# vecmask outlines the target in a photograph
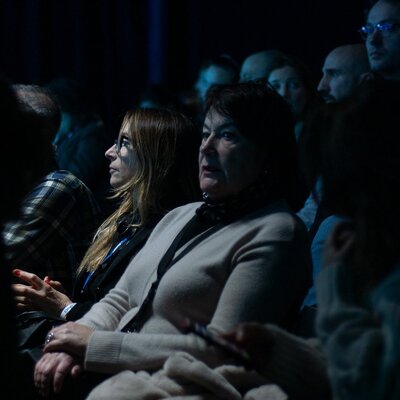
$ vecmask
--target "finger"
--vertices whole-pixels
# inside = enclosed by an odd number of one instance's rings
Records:
[[[17,310],[22,311],[33,311],[38,309],[30,305],[21,303],[16,303],[15,307],[16,307]]]
[[[35,368],[35,385],[39,392],[43,397],[48,397],[52,386],[52,378],[51,369],[54,361],[52,357],[43,357],[38,362]]]
[[[72,368],[73,365],[72,358],[68,357],[68,358],[60,362],[60,363],[56,369],[54,376],[53,383],[53,389],[54,393],[59,393],[61,390],[66,377],[70,372]]]
[[[83,369],[81,365],[76,365],[72,368],[71,373],[71,377],[74,378],[78,377],[81,373],[82,373]]]
[[[17,277],[33,286],[35,289],[39,289],[43,286],[44,282],[42,279],[41,279],[36,275],[35,274],[24,271],[18,269],[14,269],[13,272],[14,276],[18,276]]]

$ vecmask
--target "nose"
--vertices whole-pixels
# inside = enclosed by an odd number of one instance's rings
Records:
[[[215,145],[215,135],[213,134],[211,134],[207,137],[205,139],[204,137],[200,146],[200,152],[204,154],[205,154],[217,151],[216,150]]]
[[[377,29],[374,29],[374,30],[369,36],[367,39],[367,43],[368,42],[371,44],[376,44],[381,43],[382,39],[382,32]]]
[[[289,93],[288,88],[286,84],[282,84],[278,90],[278,94],[283,97],[286,98],[288,97]]]
[[[115,159],[116,159],[117,155],[116,150],[116,146],[114,143],[110,148],[106,150],[105,155],[106,158],[111,161]]]
[[[317,90],[318,92],[322,92],[326,91],[327,87],[327,81],[325,76],[323,76],[319,82],[318,87],[317,85]]]

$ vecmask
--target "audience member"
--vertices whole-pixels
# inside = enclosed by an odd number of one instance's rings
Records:
[[[40,87],[31,85],[17,85],[15,90],[19,101],[23,106],[26,114],[33,113],[41,122],[42,136],[46,135],[48,141],[46,145],[48,149],[46,171],[41,170],[42,176],[35,186],[23,200],[19,216],[6,223],[3,232],[3,238],[6,251],[6,258],[13,268],[23,268],[42,277],[47,276],[52,279],[62,281],[66,290],[70,292],[77,267],[88,247],[91,239],[101,220],[98,206],[90,190],[77,178],[69,172],[58,170],[55,165],[53,149],[49,140],[50,126],[56,132],[57,120],[59,123],[59,113],[58,109],[47,92]],[[34,130],[31,134],[38,134]],[[36,166],[31,166],[34,171]]]
[[[229,84],[235,83],[239,78],[239,67],[236,61],[228,55],[224,54],[208,59],[202,63],[194,87],[198,95],[201,104],[205,104],[204,103],[208,89],[214,85]]]
[[[41,310],[45,312],[43,316],[61,317],[53,323],[59,325],[61,320],[75,320],[81,317],[116,284],[131,259],[145,243],[155,225],[168,210],[178,206],[198,199],[196,155],[198,144],[190,139],[196,136],[197,129],[189,119],[174,111],[147,109],[137,109],[126,113],[119,135],[117,143],[107,150],[106,156],[110,161],[110,184],[115,190],[115,195],[120,201],[120,207],[105,220],[98,230],[93,242],[89,248],[79,267],[77,280],[71,297],[61,290],[59,282],[55,282],[21,270],[14,270],[14,274],[30,285],[13,284],[18,310]],[[39,359],[46,332],[43,336],[36,334],[35,343],[30,339],[28,350],[24,347],[20,353],[21,366],[32,379],[32,358]],[[18,318],[22,319],[32,317],[30,313],[23,313]],[[36,313],[32,315],[35,321],[39,318]],[[36,395],[32,392],[30,398]]]
[[[245,58],[241,65],[240,72],[240,81],[244,82],[248,81],[252,81],[262,79],[267,79],[273,67],[276,60],[282,58],[286,56],[283,52],[273,49],[269,49],[250,54],[249,56]]]
[[[374,77],[370,70],[367,56],[365,46],[361,44],[354,44],[337,47],[328,54],[323,67],[323,76],[319,84],[318,89],[324,100],[327,104],[341,102],[348,98],[358,87],[361,83]],[[312,240],[311,247],[313,266],[313,281],[315,282],[322,268],[322,254],[324,243],[337,222],[343,219],[338,216],[331,215],[333,210],[329,210],[323,203],[317,201],[315,197],[322,198],[322,184],[319,179],[314,190],[305,203],[305,209],[311,210],[315,210],[315,216],[310,227],[310,236]],[[317,301],[316,296],[315,285],[313,285],[305,298],[304,305],[311,306],[316,306]]]
[[[370,70],[366,49],[363,44],[352,44],[337,47],[328,54],[325,60],[322,70],[323,75],[318,85],[318,91],[326,103],[332,103],[339,102],[347,98],[360,83],[367,79],[372,79],[373,75]]]
[[[110,375],[126,370],[122,375],[136,376],[134,371],[160,369],[167,357],[179,350],[184,350],[214,365],[226,363],[229,357],[207,346],[203,340],[192,335],[183,335],[179,327],[180,318],[186,317],[207,325],[212,332],[224,332],[245,321],[274,322],[282,326],[290,325],[310,284],[310,265],[307,235],[304,225],[290,210],[284,201],[296,176],[296,151],[291,114],[286,102],[272,90],[260,83],[215,86],[208,94],[202,144],[199,151],[200,185],[205,194],[203,203],[193,203],[176,209],[167,214],[158,224],[144,247],[132,261],[114,289],[76,323],[69,322],[50,331],[44,350],[45,354],[35,367],[35,384],[43,395],[60,391],[66,376],[76,376],[84,369],[90,371]],[[95,391],[106,397],[116,398],[107,390],[119,381],[121,374],[103,382]],[[129,393],[134,393],[136,388],[129,388]],[[72,388],[83,388],[75,384]]]
[[[56,157],[59,168],[70,172],[86,184],[92,191],[104,214],[108,214],[111,207],[106,200],[108,193],[107,165],[103,155],[109,144],[103,121],[93,108],[84,89],[77,81],[67,78],[60,78],[47,82],[46,87],[55,95],[61,110],[61,123],[54,139],[54,143],[56,147]]]
[[[0,113],[2,125],[2,147],[10,151],[5,151],[0,161],[0,179],[2,183],[3,193],[0,211],[0,233],[5,223],[17,216],[22,199],[29,192],[46,168],[49,161],[50,143],[42,133],[40,122],[35,116],[27,115],[20,110],[15,94],[9,82],[5,77],[0,77]],[[0,383],[2,391],[16,399],[20,399],[19,383],[16,373],[16,346],[15,309],[10,288],[11,266],[4,257],[4,250],[2,237],[0,235],[0,299],[2,315],[2,327],[0,331],[0,341],[3,347],[0,364],[1,368]]]
[[[311,345],[312,341],[306,341],[267,325],[242,325],[227,336],[248,351],[259,371],[279,384],[294,398],[297,390],[304,390],[306,381],[310,395],[303,394],[300,398],[312,398],[315,393],[312,386],[319,385],[324,369],[329,375],[334,398],[340,400],[368,399],[387,400],[400,398],[399,371],[398,313],[400,288],[399,271],[399,235],[397,227],[400,222],[399,202],[400,196],[396,185],[400,178],[400,138],[396,130],[387,128],[397,126],[400,110],[399,83],[374,80],[362,83],[350,98],[333,111],[332,123],[323,127],[325,140],[321,144],[320,170],[324,186],[324,196],[336,214],[343,216],[346,220],[338,223],[325,246],[324,267],[318,279],[317,290],[318,299],[317,332],[327,359],[328,366],[324,367],[323,354]],[[291,372],[277,369],[284,360],[287,369],[294,368]],[[296,387],[287,387],[293,380],[297,380]]]
[[[385,79],[392,80],[400,80],[400,0],[379,0],[372,6],[367,15],[366,24],[359,30],[365,41],[369,61],[372,71]]]
[[[317,95],[313,78],[311,72],[305,64],[295,57],[286,55],[275,59],[268,77],[268,80],[271,85],[288,103],[295,119],[294,135],[298,144],[298,148],[299,154],[302,145],[303,139],[304,120],[308,114],[312,112],[318,101]],[[308,222],[310,211],[305,205],[309,190],[299,164],[298,178],[298,202],[295,210],[309,228]]]
[[[287,56],[276,59],[271,67],[270,73],[267,78],[272,87],[288,102],[296,122],[295,131],[296,140],[300,141],[304,118],[317,102],[317,93],[315,89],[315,83],[311,72],[307,66],[301,61],[293,56]]]

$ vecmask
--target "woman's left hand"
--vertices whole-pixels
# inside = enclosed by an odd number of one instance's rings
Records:
[[[45,345],[43,350],[45,352],[64,351],[83,359],[85,354],[89,339],[94,330],[84,325],[73,322],[68,322],[60,326],[54,328],[47,334]]]
[[[36,364],[34,372],[34,383],[42,397],[48,397],[52,395],[52,393],[59,393],[61,390],[66,377],[69,375],[74,378],[80,374],[82,370],[82,367],[78,360],[72,356],[66,353],[56,352],[44,354]]]

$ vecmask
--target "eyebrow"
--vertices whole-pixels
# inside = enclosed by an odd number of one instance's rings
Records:
[[[337,72],[342,72],[344,71],[340,68],[328,68],[324,69],[324,68],[322,69],[323,73],[329,73],[327,74]]]
[[[375,23],[373,23],[368,21],[367,20],[365,25],[373,25],[385,23],[395,23],[400,24],[400,22],[394,19],[389,18],[387,19],[381,20]]]
[[[228,122],[223,124],[218,127],[219,130],[224,129],[228,127],[234,126],[235,128],[235,126],[234,122]],[[208,125],[205,122],[203,125],[203,129],[204,128],[209,130],[210,129]]]

